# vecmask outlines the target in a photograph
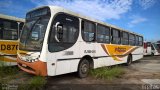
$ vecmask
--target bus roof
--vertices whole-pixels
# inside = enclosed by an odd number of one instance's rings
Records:
[[[21,18],[19,18],[12,16],[1,14],[0,13],[0,18],[10,20],[12,20],[20,22],[25,22],[25,19]]]
[[[67,13],[77,17],[91,21],[96,23],[111,27],[119,30],[134,34],[141,36],[142,36],[142,35],[129,31],[121,28],[114,25],[112,25],[108,23],[97,20],[87,16],[82,15],[78,13],[73,12],[62,7],[56,6],[40,6],[42,7],[35,8],[29,11],[30,12],[40,8],[49,7],[53,13],[54,11]]]

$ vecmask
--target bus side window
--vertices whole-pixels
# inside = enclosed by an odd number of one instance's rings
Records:
[[[82,21],[82,37],[84,41],[89,42],[95,41],[95,37],[96,25],[94,23],[87,21]]]
[[[121,41],[122,41],[122,45],[128,45],[129,43],[129,34],[126,32],[122,32],[122,36]]]
[[[97,42],[102,43],[109,43],[110,41],[110,29],[111,28],[100,25],[98,25],[97,28]]]
[[[73,43],[77,40],[78,32],[78,27],[79,29],[78,23],[79,23],[77,18],[67,15],[63,14],[60,14],[56,16],[54,22],[53,26],[52,27],[53,30],[52,31],[53,35],[52,33],[53,39],[55,39],[56,41],[53,42],[62,42]],[[57,38],[58,40],[56,40]]]
[[[114,44],[121,44],[120,33],[120,31],[115,29],[110,29],[112,30],[111,33],[112,38],[111,39],[111,43]]]
[[[0,27],[1,25],[1,29],[0,30],[2,35],[0,37],[1,39],[8,40],[17,40],[18,38],[18,25],[16,21],[8,20],[2,20]]]
[[[135,38],[136,40],[135,41],[135,45],[138,46],[139,40],[139,38],[136,34]]]
[[[134,47],[135,43],[135,35],[133,34],[129,34],[129,45],[133,45]]]
[[[139,36],[139,46],[143,46],[143,37]]]
[[[49,38],[49,51],[54,52],[56,52],[64,50],[68,48],[69,48],[75,44],[78,38],[79,32],[79,20],[78,18],[67,14],[61,13],[57,15],[54,19],[51,30]]]

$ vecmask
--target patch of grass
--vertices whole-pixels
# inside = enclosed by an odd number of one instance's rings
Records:
[[[113,66],[115,67],[104,67],[95,69],[90,71],[90,75],[96,77],[94,78],[105,79],[111,80],[118,77],[120,77],[123,73],[124,75],[124,71],[123,68],[118,66]]]
[[[4,64],[6,63],[0,62],[0,82],[6,83],[12,79],[13,77],[14,79],[14,76],[18,73],[19,69],[18,67],[14,66],[8,66]]]
[[[47,82],[45,77],[39,76],[34,76],[34,77],[30,79],[32,80],[29,80],[28,84],[29,82],[29,88],[34,89],[39,89],[43,88],[43,87],[46,83]]]
[[[15,75],[19,70],[19,68],[15,66],[8,66],[6,65],[2,62],[0,62],[0,77],[3,77]]]
[[[41,76],[33,76],[32,78],[26,81],[26,83],[22,84],[21,83],[18,87],[18,90],[43,90],[44,85],[47,83],[46,78]]]
[[[43,88],[46,83],[47,82],[45,77],[37,76],[31,76],[33,77],[29,77],[26,81],[24,81],[18,85],[18,90],[41,90],[41,88]],[[0,63],[0,83],[6,84],[11,83],[9,82],[15,79],[16,79],[18,71],[21,70],[16,66],[7,66],[5,63],[1,62]],[[25,75],[22,77],[27,78]],[[12,84],[14,84],[13,82]]]

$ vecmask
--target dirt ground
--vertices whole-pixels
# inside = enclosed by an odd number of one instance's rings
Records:
[[[50,77],[46,77],[47,83],[44,88],[44,89],[51,90],[80,90],[84,89],[91,90],[113,90],[134,90],[149,89],[156,89],[160,90],[160,56],[147,56],[142,59],[132,63],[130,66],[126,66],[122,65],[122,69],[123,67],[125,71],[125,74],[124,74],[118,78],[117,78],[110,80],[101,79],[97,79],[91,76],[89,76],[86,78],[81,79],[77,77],[76,73],[67,74],[58,76]],[[8,83],[12,84],[23,84],[28,80],[34,76],[20,70],[18,74],[17,72],[16,78],[15,78]],[[159,86],[154,87],[153,86],[150,88],[151,83]]]
[[[89,76],[89,77],[82,79],[78,78],[75,73],[62,75],[54,77],[49,77],[47,78],[47,82],[46,89],[65,90],[65,89],[70,90],[74,89],[78,90],[82,89],[95,90],[99,89],[102,90],[110,89],[115,90],[115,89],[122,90],[126,89],[129,90],[133,90],[149,89],[160,89],[160,56],[147,56],[142,59],[138,61],[134,62],[129,66],[121,66],[124,67],[125,73],[124,75],[120,76],[120,78],[112,79],[114,80],[109,80],[97,79]],[[155,88],[153,86],[150,88],[148,85],[151,80],[151,84],[155,84],[159,86]],[[157,82],[152,82],[155,81]]]

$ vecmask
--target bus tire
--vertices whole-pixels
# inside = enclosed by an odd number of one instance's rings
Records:
[[[88,76],[89,71],[90,67],[89,61],[88,60],[84,58],[84,59],[81,60],[78,67],[78,75],[80,78],[84,78]]]
[[[154,56],[154,53],[152,51],[151,56]]]
[[[132,55],[128,55],[126,66],[127,66],[131,65],[132,61]]]

